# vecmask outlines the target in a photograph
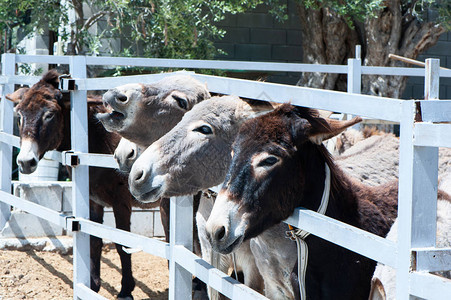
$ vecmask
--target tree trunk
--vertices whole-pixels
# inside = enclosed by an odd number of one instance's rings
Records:
[[[427,22],[421,23],[411,15],[401,11],[401,0],[393,0],[388,2],[386,9],[382,10],[378,13],[377,18],[370,19],[365,22],[365,30],[366,36],[365,45],[366,53],[364,61],[364,65],[371,66],[384,66],[403,67],[407,66],[405,63],[387,58],[389,54],[395,54],[415,59],[422,53],[432,46],[436,44],[441,34],[445,32],[444,28],[431,22]],[[368,94],[397,98],[401,97],[406,85],[407,78],[400,76],[374,76],[364,76],[362,79],[362,92]]]
[[[328,8],[323,8],[318,10],[308,9],[301,4],[297,6],[301,22],[301,28],[303,36],[303,61],[312,64],[346,64],[348,58],[353,57],[355,46],[358,42],[356,31],[351,29],[346,23],[344,19]],[[346,77],[338,74],[324,73],[303,73],[302,77],[298,83],[298,85],[327,89],[343,90],[346,86]]]
[[[425,22],[421,23],[406,10],[401,11],[401,0],[386,1],[386,8],[380,11],[375,18],[368,20],[363,24],[356,23],[355,28],[350,28],[341,16],[327,8],[321,8],[317,10],[305,8],[301,2],[297,5],[302,28],[303,40],[304,62],[308,63],[329,64],[347,64],[347,59],[354,57],[355,45],[360,44],[362,48],[362,60],[364,66],[406,66],[403,62],[388,59],[388,55],[391,53],[415,59],[419,55],[435,44],[441,34],[445,32],[444,28],[432,22]],[[406,84],[406,77],[396,76],[373,76],[362,76],[362,93],[397,98],[401,96]],[[297,85],[346,91],[346,76],[339,76],[335,74],[311,73],[304,73]]]
[[[75,23],[71,24],[70,40],[67,51],[67,55],[74,55],[81,54],[82,46],[80,42],[81,35],[80,31],[83,26],[84,21],[83,4],[83,0],[71,0],[74,8],[75,14]]]

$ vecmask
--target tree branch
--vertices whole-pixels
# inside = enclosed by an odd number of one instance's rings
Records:
[[[83,25],[81,29],[81,31],[87,30],[88,29],[101,18],[107,14],[110,14],[110,11],[101,11],[96,13],[87,19],[85,23]]]

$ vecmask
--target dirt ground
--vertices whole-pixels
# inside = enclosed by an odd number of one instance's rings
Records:
[[[72,287],[72,254],[64,254],[32,250],[25,251],[9,250],[0,250],[0,300],[13,299],[72,299],[73,292]],[[133,293],[134,299],[168,299],[168,265],[166,260],[143,252],[132,254],[133,273],[136,281],[136,286]],[[99,293],[106,298],[115,299],[120,290],[120,263],[119,258],[113,245],[106,245],[103,250],[101,268],[102,287]]]

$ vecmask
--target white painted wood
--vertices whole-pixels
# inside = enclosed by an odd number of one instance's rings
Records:
[[[211,92],[236,95],[242,97],[282,103],[288,102],[297,105],[348,113],[371,118],[398,122],[400,118],[400,106],[403,100],[394,99],[374,96],[353,94],[341,92],[309,88],[248,80],[190,73],[194,78],[206,83]],[[76,79],[76,84],[79,89],[89,88],[102,89],[112,88],[125,83],[144,81],[144,77],[140,75],[140,77],[133,76],[127,77],[121,77],[122,81],[115,78],[102,79],[103,84],[96,87],[90,82],[80,79]],[[155,82],[157,77],[150,79],[150,82]],[[166,73],[159,75],[163,77],[170,75]]]
[[[303,64],[291,63],[252,62],[240,61],[203,60],[175,59],[151,58],[134,58],[112,57],[87,57],[87,61],[88,65],[106,65],[129,66],[156,67],[179,68],[221,69],[230,70],[264,71],[285,72],[314,72],[337,73],[346,73],[346,66],[336,65]]]
[[[117,77],[94,78],[80,79],[76,78],[70,79],[62,79],[63,81],[68,80],[75,80],[76,88],[79,90],[105,90],[117,87],[125,84],[132,83],[139,83],[148,84],[153,83],[165,77],[180,74],[194,74],[194,72],[179,71],[177,72],[172,72],[162,73],[143,75],[137,75]]]
[[[399,177],[398,212],[398,229],[397,246],[398,250],[397,252],[396,299],[402,300],[409,299],[409,270],[411,263],[410,258],[412,218],[413,181],[413,167],[414,151],[412,143],[413,139],[413,129],[415,113],[415,104],[411,101],[406,101],[403,105],[403,116],[400,127],[400,148]]]
[[[64,152],[65,158],[62,163],[65,165],[70,165],[71,160],[71,156],[77,156],[79,160],[79,165],[90,166],[109,168],[115,168],[115,169],[119,168],[117,162],[114,158],[113,155],[107,154],[86,153],[76,152]]]
[[[451,122],[451,100],[422,100],[418,101],[420,105],[421,109],[422,122]]]
[[[73,56],[65,56],[43,55],[16,55],[16,61],[19,63],[39,63],[60,64],[70,64],[72,57]]]
[[[173,259],[191,273],[195,275],[201,280],[227,297],[233,299],[267,299],[266,297],[260,294],[215,268],[205,261],[201,259],[193,253],[184,247],[180,246],[174,246]]]
[[[88,137],[87,114],[87,91],[71,91],[71,146],[72,150],[82,152],[88,152]],[[81,165],[72,169],[72,180],[73,184],[72,191],[72,204],[74,217],[89,218],[89,177],[88,166]],[[82,284],[90,288],[90,242],[89,235],[82,232],[74,232],[74,248],[73,252],[74,266],[74,284]],[[72,56],[70,62],[70,73],[74,76],[80,78],[86,77],[86,58],[82,56]],[[77,298],[77,289],[74,289],[74,298]]]
[[[193,243],[193,196],[183,196],[181,197],[174,197],[170,198],[170,231],[169,235],[170,239],[170,248],[171,256],[172,258],[175,252],[174,246],[182,246],[192,251]],[[192,299],[192,275],[173,259],[170,260],[169,273],[169,299],[172,300]]]
[[[206,83],[211,91],[276,102],[290,102],[299,105],[342,112],[401,123],[399,214],[400,229],[397,244],[342,223],[306,210],[299,210],[287,220],[291,224],[305,229],[332,242],[397,268],[397,299],[409,299],[414,296],[433,299],[449,291],[449,284],[435,276],[409,271],[412,249],[416,250],[418,267],[425,269],[449,268],[449,250],[439,250],[432,248],[434,240],[437,170],[437,149],[432,147],[451,146],[451,125],[427,123],[434,122],[451,121],[450,101],[420,101],[423,123],[413,123],[416,110],[414,101],[404,101],[393,99],[328,91],[189,73]],[[88,182],[88,165],[115,168],[116,164],[111,155],[89,154],[87,142],[86,101],[86,90],[105,89],[130,82],[153,82],[171,74],[160,74],[86,80],[86,64],[108,64],[173,67],[235,69],[262,70],[304,71],[346,73],[350,68],[350,74],[370,74],[424,76],[424,68],[410,68],[361,67],[355,59],[348,66],[331,66],[317,65],[231,62],[214,61],[171,60],[131,58],[30,56],[9,54],[19,62],[71,63],[71,72],[76,81],[78,91],[72,92],[72,124],[73,148],[80,157],[80,165],[73,170],[74,190],[73,195],[76,219],[81,225],[81,232],[75,233],[74,261],[74,297],[97,297],[89,288],[89,244],[88,233],[108,238],[116,242],[154,254],[171,259],[170,284],[170,299],[191,298],[191,271],[203,280],[235,299],[255,296],[245,287],[237,284],[190,252],[192,245],[192,197],[171,198],[171,246],[89,221]],[[24,202],[13,196],[3,196],[7,191],[1,193],[2,205],[16,203],[21,208],[61,224],[66,217],[32,203]],[[427,93],[430,97],[438,97],[438,74],[443,77],[451,77],[451,71],[447,70],[430,71]],[[3,72],[0,81],[6,87],[12,83],[32,84],[37,78],[9,76]],[[5,131],[0,134],[0,147],[18,144],[18,138]],[[354,81],[350,81],[350,91],[357,93],[359,76],[354,75]],[[10,60],[2,66],[10,65],[12,71],[16,63]],[[434,254],[444,263],[435,263]],[[55,153],[51,156],[57,159],[62,155]],[[432,61],[432,69],[436,69],[437,63]],[[2,117],[1,126],[8,123]],[[3,169],[5,165],[2,160],[2,174],[6,174]],[[430,287],[441,292],[431,291]]]
[[[424,271],[431,272],[442,271],[446,271],[451,270],[451,248],[436,248],[432,247],[430,248],[416,248],[412,250],[414,254],[415,260],[415,271]]]
[[[46,207],[24,199],[19,198],[10,194],[10,193],[4,191],[0,191],[0,198],[3,203],[7,204],[43,219],[61,227],[64,228],[66,227],[66,215],[57,211],[50,209]]]
[[[78,221],[80,225],[80,230],[85,233],[109,240],[117,244],[132,248],[139,249],[143,251],[166,259],[170,259],[170,253],[169,244],[155,239],[146,237],[133,233],[129,232],[81,218],[76,218],[69,221],[71,222]]]
[[[362,74],[367,75],[380,75],[403,76],[407,76],[424,77],[424,68],[414,67],[416,68],[404,67],[388,67],[368,66],[362,66]]]
[[[62,161],[62,153],[58,151],[54,150],[50,151],[49,151],[43,156],[46,158],[51,159],[57,161],[61,163]]]
[[[411,265],[411,249],[414,247],[429,247],[435,245],[436,220],[437,183],[438,163],[438,149],[433,147],[426,147],[414,146],[413,142],[414,138],[414,121],[416,110],[414,101],[406,101],[403,105],[403,119],[401,120],[400,151],[399,185],[398,208],[398,217],[399,227],[398,231],[397,284],[396,290],[397,294],[397,299],[410,299],[409,292],[409,273]]]
[[[12,154],[12,146],[9,144],[4,142],[0,142],[0,166],[1,170],[0,177],[0,190],[11,194]],[[14,92],[14,84],[5,84],[2,89],[2,98],[0,102],[0,110],[1,114],[0,119],[0,131],[11,135],[13,132],[13,103],[5,99],[4,95]],[[15,75],[15,54],[7,53],[1,55],[2,69],[2,74],[8,76]],[[0,229],[2,229],[11,216],[11,207],[0,201]]]
[[[428,58],[430,59],[426,59],[425,68],[425,90],[424,94],[426,100],[434,100],[439,99],[439,90],[440,68],[440,59],[434,59]]]
[[[359,94],[361,93],[361,77],[362,73],[361,66],[361,62],[360,58],[356,58],[354,59],[348,59],[348,63],[347,82],[347,89],[348,93]]]
[[[414,131],[414,145],[419,146],[449,147],[451,147],[451,124],[443,124],[421,123],[416,123]]]
[[[41,77],[37,76],[30,76],[18,75],[12,76],[0,75],[0,84],[21,84],[31,86],[33,85],[41,79]]]
[[[93,299],[104,300],[108,300],[108,299],[93,291],[88,287],[80,283],[74,285],[75,292],[78,296],[78,298],[82,299],[95,300]]]
[[[396,247],[395,243],[360,229],[309,210],[300,208],[296,210],[294,214],[284,221],[291,225],[304,230],[331,242],[366,256],[390,266],[396,266],[396,258],[394,254],[396,253]]]
[[[410,293],[420,298],[431,300],[442,300],[449,299],[449,295],[451,295],[451,280],[446,278],[426,273],[420,272],[414,272],[409,276],[410,282]]]
[[[412,219],[412,234],[411,247],[430,247],[435,246],[436,240],[437,215],[438,167],[438,148],[434,147],[414,146],[413,175],[412,184],[413,188]]]
[[[208,75],[195,74],[193,77],[201,81],[206,83],[210,91],[220,93],[237,95],[243,97],[283,103],[290,102],[294,105],[310,107],[332,111],[349,113],[355,115],[378,119],[393,121],[398,122],[401,118],[401,108],[402,100],[365,95],[349,94],[349,93],[286,85],[248,80],[220,77]]]
[[[153,67],[180,68],[187,68],[194,69],[198,68],[205,69],[245,70],[252,71],[308,72],[338,73],[343,74],[347,74],[347,67],[342,65],[301,64],[291,63],[246,62],[240,61],[202,60],[159,59],[155,58],[132,58],[110,57],[96,57],[88,56],[87,61],[88,65],[105,65]],[[424,77],[424,68],[411,68],[401,67],[397,68],[391,67],[384,67],[362,66],[362,74],[385,75],[412,76]],[[34,55],[16,55],[17,62],[24,63],[41,63],[68,64],[70,60],[70,56]],[[451,77],[451,70],[440,69],[440,77]]]
[[[11,134],[5,132],[1,132],[0,130],[0,141],[1,143],[5,143],[11,146],[18,148],[20,148],[20,138]]]
[[[361,45],[356,45],[355,48],[355,58],[357,59],[361,59]]]

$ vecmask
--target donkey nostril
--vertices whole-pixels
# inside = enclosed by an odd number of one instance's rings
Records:
[[[215,240],[219,241],[223,239],[225,235],[226,231],[224,226],[221,226],[215,233]]]
[[[37,166],[37,161],[34,159],[33,158],[30,162],[30,167],[33,167]]]
[[[128,101],[127,100],[127,96],[123,94],[118,94],[117,97],[118,100],[122,102]]]
[[[139,170],[136,174],[135,177],[135,181],[138,181],[142,179],[144,175],[144,171],[143,170]]]
[[[133,148],[127,156],[127,159],[131,159],[134,155],[135,153],[134,149]]]

